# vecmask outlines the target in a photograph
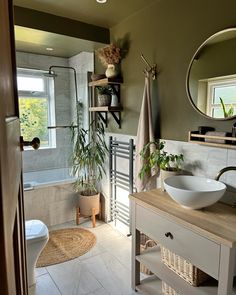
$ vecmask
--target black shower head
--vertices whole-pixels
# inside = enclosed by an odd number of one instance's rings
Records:
[[[44,76],[49,77],[53,77],[53,78],[57,77],[57,73],[56,75],[55,72],[50,69],[49,70],[49,71],[44,73]]]

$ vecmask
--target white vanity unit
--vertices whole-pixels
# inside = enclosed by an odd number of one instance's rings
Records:
[[[167,193],[163,192],[158,189],[130,195],[131,204],[132,224],[132,288],[138,291],[142,294],[153,295],[161,295],[161,281],[164,281],[181,295],[227,295],[236,294],[236,288],[233,288],[233,280],[235,273],[236,249],[236,209],[221,203],[217,203],[207,208],[200,210],[192,210],[184,209],[170,198]],[[202,286],[197,287],[193,287],[164,265],[161,260],[159,247],[155,247],[140,253],[140,231],[185,259],[214,278]],[[154,273],[154,275],[143,280],[140,280],[140,262]]]

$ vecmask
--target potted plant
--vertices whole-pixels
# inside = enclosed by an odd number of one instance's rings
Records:
[[[164,179],[170,176],[180,174],[181,168],[181,163],[183,162],[184,158],[183,154],[174,154],[168,153],[164,151],[165,143],[164,141],[152,141],[154,142],[150,142],[144,146],[140,153],[141,158],[144,160],[144,164],[139,173],[139,177],[142,178],[147,174],[149,174],[152,169],[157,169],[159,166],[160,170],[161,182],[161,187],[163,191],[164,189]],[[152,150],[151,152],[149,151]]]
[[[111,91],[109,87],[107,86],[97,86],[96,88],[98,93],[97,100],[98,107],[99,106],[110,106],[111,102]]]
[[[99,182],[102,178],[103,174],[105,174],[104,164],[108,151],[108,149],[105,140],[105,131],[102,123],[93,121],[89,126],[87,130],[77,127],[72,129],[73,150],[72,159],[72,174],[76,177],[76,181],[74,187],[76,192],[80,192],[78,205],[81,214],[85,216],[97,215],[100,211],[100,194],[98,190],[98,186]]]

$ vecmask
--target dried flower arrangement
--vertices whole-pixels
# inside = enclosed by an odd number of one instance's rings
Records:
[[[121,58],[121,49],[114,44],[113,43],[103,48],[98,49],[96,52],[96,53],[102,64],[103,64],[106,68],[108,64],[117,64],[120,62]]]

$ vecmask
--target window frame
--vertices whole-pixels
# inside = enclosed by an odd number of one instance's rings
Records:
[[[54,85],[54,79],[50,77],[47,77],[43,74],[47,73],[46,71],[37,69],[25,68],[17,67],[17,76],[24,77],[35,77],[35,78],[39,77],[43,79],[44,90],[42,91],[22,90],[18,90],[18,99],[20,99],[20,97],[24,98],[46,98],[48,103],[48,115],[47,113],[48,121],[48,126],[56,126],[55,122],[56,118],[55,113],[55,108]],[[51,149],[56,148],[56,130],[54,129],[48,129],[48,142],[49,142],[48,146],[45,146],[39,148],[41,149]],[[33,148],[31,147],[27,147],[24,149],[29,150],[33,150]]]
[[[228,75],[230,76],[226,76],[211,78],[207,80],[207,115],[212,117],[213,115],[213,110],[216,109],[221,108],[221,104],[219,103],[213,103],[215,87],[216,88],[218,87],[236,86],[236,75]],[[228,107],[232,105],[234,108],[235,110],[236,108],[236,102],[234,103],[225,103],[225,106]]]

